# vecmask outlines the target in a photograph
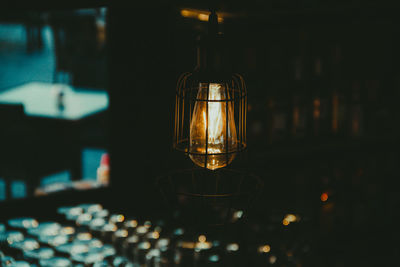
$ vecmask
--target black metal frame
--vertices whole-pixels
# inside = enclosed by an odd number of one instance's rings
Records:
[[[198,72],[192,73],[188,72],[181,75],[177,83],[175,113],[174,141],[173,145],[174,149],[183,152],[188,155],[204,156],[204,168],[207,168],[208,156],[225,155],[228,163],[229,156],[243,151],[247,148],[246,141],[247,92],[244,80],[242,76],[238,74],[233,74],[229,80],[224,79],[203,81]],[[206,102],[206,120],[208,124],[208,104],[212,102],[216,102],[225,103],[226,113],[225,124],[228,128],[229,123],[228,108],[229,104],[233,109],[235,124],[237,130],[237,140],[235,140],[236,147],[230,147],[227,136],[228,130],[225,135],[226,148],[224,152],[218,153],[208,153],[207,144],[208,146],[208,125],[206,126],[205,145],[206,143],[205,153],[197,153],[190,150],[190,128],[192,121],[192,116],[196,102]],[[208,92],[210,83],[215,83],[224,84],[226,98],[219,100],[210,100]],[[206,84],[207,88],[207,99],[198,99],[197,96],[200,89],[200,84]]]

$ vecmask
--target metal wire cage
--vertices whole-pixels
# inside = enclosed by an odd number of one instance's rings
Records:
[[[246,133],[247,101],[247,92],[243,76],[230,72],[228,49],[222,34],[218,33],[218,21],[216,13],[212,9],[209,19],[207,36],[200,36],[197,49],[197,66],[193,72],[183,73],[178,80],[176,91],[175,116],[173,147],[189,156],[197,167],[183,170],[176,170],[158,178],[157,185],[172,208],[182,211],[187,222],[205,225],[222,225],[230,221],[233,217],[235,212],[247,210],[249,205],[262,187],[262,182],[258,177],[247,172],[225,168],[234,160],[237,154],[245,150],[247,146]]]
[[[176,96],[174,137],[173,146],[176,150],[183,152],[188,155],[195,164],[201,167],[213,170],[226,166],[232,162],[236,154],[242,151],[246,148],[246,125],[247,93],[244,80],[241,75],[235,74],[228,76],[212,77],[208,76],[203,73],[195,71],[182,74],[177,83]]]

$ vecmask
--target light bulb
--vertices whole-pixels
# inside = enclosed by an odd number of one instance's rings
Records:
[[[225,101],[230,98],[224,84],[212,83],[200,83],[196,101],[194,107],[190,129],[190,159],[197,165],[212,170],[227,166],[235,158],[235,153],[229,153],[236,150],[237,140],[232,101]]]

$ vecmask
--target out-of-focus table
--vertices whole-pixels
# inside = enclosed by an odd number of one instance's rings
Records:
[[[71,167],[71,175],[74,180],[80,180],[82,170],[81,161],[81,153],[82,145],[79,141],[83,130],[89,122],[98,117],[108,108],[109,101],[107,92],[103,90],[76,88],[63,84],[56,84],[37,82],[31,82],[7,90],[0,93],[0,104],[22,104],[24,108],[25,118],[29,121],[29,125],[35,128],[38,144],[36,145],[39,151],[43,146],[43,152],[39,152],[25,151],[31,146],[26,146],[20,145],[21,149],[21,153],[28,152],[39,157],[31,159],[43,165],[47,165],[40,157],[48,158],[48,155],[44,155],[45,148],[51,148],[47,151],[55,151],[62,156],[72,162]],[[27,183],[31,183],[32,187],[37,186],[37,180],[41,177],[28,178]],[[59,104],[60,92],[62,92],[62,109]],[[61,150],[67,148],[68,151],[57,151],[58,144]],[[40,133],[43,133],[47,137],[42,137]],[[8,140],[0,140],[4,143]],[[15,143],[19,143],[18,138]],[[51,166],[48,167],[50,172]]]

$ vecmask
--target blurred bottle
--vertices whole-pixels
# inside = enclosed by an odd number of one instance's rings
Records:
[[[287,80],[274,80],[272,86],[270,93],[268,96],[267,106],[270,113],[271,122],[271,143],[280,143],[285,140],[287,140],[289,136],[290,120],[290,112],[289,97],[290,99],[289,90],[289,85]]]
[[[331,128],[333,135],[341,135],[341,136],[346,134],[347,114],[347,97],[346,90],[348,87],[345,82],[342,63],[342,53],[340,44],[336,44],[333,49],[332,64],[331,75],[332,91],[331,108],[332,106],[331,115]]]
[[[306,137],[307,113],[306,90],[306,86],[304,76],[304,61],[302,57],[299,56],[294,59],[294,72],[293,83],[291,87],[291,125],[290,129],[292,138],[296,139],[300,139]]]
[[[108,153],[104,153],[101,158],[100,165],[97,170],[97,181],[102,184],[104,185],[108,185],[110,180],[109,177],[110,170],[109,165],[109,157]]]
[[[265,105],[267,112],[266,120],[267,120],[268,143],[272,144],[281,143],[286,140],[287,140],[290,135],[290,90],[288,67],[290,55],[290,45],[291,39],[282,32],[273,32],[271,33],[279,37],[276,39],[282,41],[275,41],[270,43],[268,49],[268,65],[267,72],[265,75],[270,82],[266,89],[266,101]]]
[[[331,108],[330,93],[330,89],[327,82],[327,78],[324,70],[323,73],[323,64],[322,57],[318,55],[315,58],[313,62],[313,73],[311,81],[311,90],[312,98],[311,96],[312,104],[311,102],[312,110],[312,132],[315,137],[327,136],[330,132],[330,114]]]
[[[361,98],[361,92],[360,83],[358,80],[354,80],[351,87],[351,90],[349,110],[350,130],[349,135],[353,137],[358,137],[362,134],[363,124],[363,114]]]
[[[295,140],[300,139],[304,139],[308,133],[307,125],[308,126],[310,120],[308,115],[311,110],[307,103],[309,96],[310,87],[308,83],[310,72],[307,67],[309,63],[310,53],[310,40],[309,31],[303,28],[300,28],[295,31],[295,37],[293,41],[291,50],[295,52],[290,56],[292,57],[289,76],[291,82],[290,87],[290,114],[289,124],[291,137]]]

